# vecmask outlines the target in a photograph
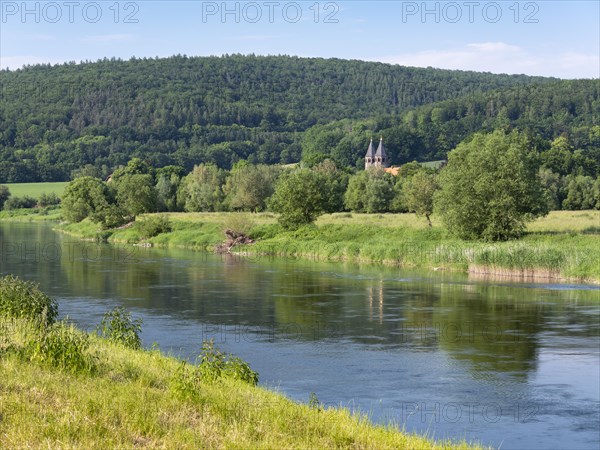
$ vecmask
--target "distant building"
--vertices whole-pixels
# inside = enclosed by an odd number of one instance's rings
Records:
[[[383,138],[381,138],[379,145],[375,152],[372,139],[371,140],[365,156],[365,171],[371,167],[376,167],[387,168],[389,164],[388,163],[388,159],[383,143]]]
[[[397,177],[401,166],[391,166],[390,168],[388,157],[383,144],[383,138],[381,138],[377,150],[375,150],[372,138],[369,144],[365,157],[365,171],[372,167],[377,167],[382,168],[385,172]],[[420,162],[419,164],[423,167],[438,170],[445,166],[447,164],[447,160],[437,160],[439,161]]]

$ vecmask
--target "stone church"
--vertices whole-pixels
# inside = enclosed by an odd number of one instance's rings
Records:
[[[371,167],[375,167],[388,168],[389,165],[387,155],[383,143],[383,138],[381,137],[377,150],[375,151],[372,138],[365,156],[365,171]]]

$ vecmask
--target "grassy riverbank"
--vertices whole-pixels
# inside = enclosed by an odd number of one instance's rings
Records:
[[[296,403],[279,394],[234,377],[223,376],[221,371],[211,371],[219,359],[212,353],[213,359],[195,366],[165,355],[157,350],[134,350],[94,334],[89,334],[63,322],[54,322],[46,310],[23,310],[23,303],[34,309],[50,300],[34,288],[23,286],[20,281],[0,279],[0,441],[2,448],[80,448],[85,449],[128,448],[357,448],[472,449],[466,442],[434,441],[415,435],[403,433],[392,427],[375,426],[366,418],[351,414],[348,410],[322,407],[317,401],[307,404]],[[24,301],[23,295],[31,295],[31,302]]]
[[[428,228],[424,219],[420,219],[411,214],[357,214],[343,213],[320,216],[315,226],[287,232],[277,225],[276,216],[269,213],[252,214],[232,213],[167,213],[173,230],[146,239],[139,224],[153,215],[144,215],[131,227],[114,230],[102,230],[95,224],[86,220],[80,223],[56,225],[58,230],[78,238],[123,243],[185,248],[212,252],[215,246],[223,242],[225,228],[242,229],[258,241],[254,246],[234,247],[233,252],[324,260],[380,263],[439,270],[455,270],[476,273],[523,277],[534,277],[600,283],[600,211],[556,211],[531,223],[525,236],[518,240],[498,243],[467,242],[449,237],[442,226],[434,220],[434,228]],[[0,211],[0,220],[23,222],[60,219],[60,209],[51,209],[47,211],[33,210]]]
[[[587,282],[600,282],[600,211],[557,211],[530,224],[527,234],[519,240],[496,243],[468,242],[449,237],[442,226],[427,227],[425,221],[410,214],[369,215],[365,214],[333,214],[320,217],[315,226],[305,227],[295,231],[286,231],[276,224],[276,217],[270,214],[208,213],[177,213],[169,215],[173,231],[145,239],[138,224],[123,230],[101,231],[92,223],[85,221],[79,224],[66,224],[58,227],[61,231],[87,239],[103,238],[120,243],[147,243],[158,246],[179,247],[210,251],[224,240],[223,229],[228,228],[242,228],[258,241],[253,246],[235,247],[232,251],[310,259],[391,264],[440,270],[456,270],[488,274],[575,280]],[[140,223],[149,217],[140,217]]]
[[[13,222],[24,222],[47,221],[59,221],[61,218],[61,211],[59,207],[53,206],[55,207],[36,208],[26,209],[4,210],[0,211],[0,221]]]

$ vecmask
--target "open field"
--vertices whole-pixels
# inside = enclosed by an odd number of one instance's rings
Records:
[[[22,197],[26,195],[37,199],[43,193],[47,194],[56,193],[60,198],[69,182],[49,182],[47,183],[17,183],[3,184],[8,187],[12,196],[18,197]]]
[[[186,373],[193,373],[196,367],[154,350],[133,350],[79,330],[65,323],[56,323],[41,330],[33,321],[0,315],[0,370],[2,377],[0,408],[0,440],[3,448],[70,448],[93,449],[120,448],[245,448],[296,449],[300,448],[423,449],[460,449],[475,448],[465,442],[435,441],[416,435],[404,433],[393,427],[375,426],[364,416],[353,415],[346,409],[296,403],[278,393],[231,378],[188,380]],[[51,350],[39,350],[44,334],[53,336]]]
[[[546,232],[553,233],[594,231],[600,233],[596,228],[600,227],[600,211],[592,210],[585,211],[552,211],[545,217],[540,218],[529,224],[528,232]],[[332,224],[363,225],[392,228],[397,227],[406,227],[414,229],[428,229],[427,222],[424,218],[420,218],[413,214],[364,214],[345,212],[322,215],[316,221],[317,226]],[[175,222],[198,223],[212,223],[224,225],[229,217],[242,215],[256,225],[273,224],[277,223],[277,215],[270,213],[257,213],[205,212],[203,213],[166,213]],[[435,214],[431,218],[434,226],[442,226]]]
[[[600,234],[600,211],[596,210],[589,210],[585,211],[551,211],[548,215],[533,222],[529,225],[528,230],[533,233],[542,232],[548,233],[575,232],[591,233]]]
[[[62,224],[58,229],[73,235],[90,239],[98,238],[116,242],[131,243],[147,242],[155,246],[179,247],[210,251],[225,238],[223,231],[228,228],[243,228],[258,241],[254,245],[233,248],[234,252],[271,255],[322,260],[380,263],[440,270],[457,270],[483,274],[573,280],[600,283],[600,211],[557,211],[531,224],[528,233],[519,240],[493,243],[463,241],[448,236],[444,228],[433,218],[434,227],[428,228],[425,220],[412,214],[361,214],[339,213],[320,217],[315,226],[307,226],[295,231],[284,231],[276,222],[275,216],[269,213],[255,214],[229,213],[184,213],[168,214],[172,223],[172,231],[147,239],[142,235],[137,224],[122,230],[100,231],[97,226],[87,221],[77,224]],[[139,223],[148,215],[138,218]]]

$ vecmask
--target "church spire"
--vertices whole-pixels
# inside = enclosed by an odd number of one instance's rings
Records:
[[[375,152],[373,144],[373,140],[371,139],[370,143],[367,150],[365,157],[365,170],[369,168],[370,166],[374,164],[375,160]]]
[[[387,155],[385,149],[383,142],[383,136],[382,138],[381,136],[379,145],[375,154],[375,164],[385,168],[386,167],[388,167]]]

